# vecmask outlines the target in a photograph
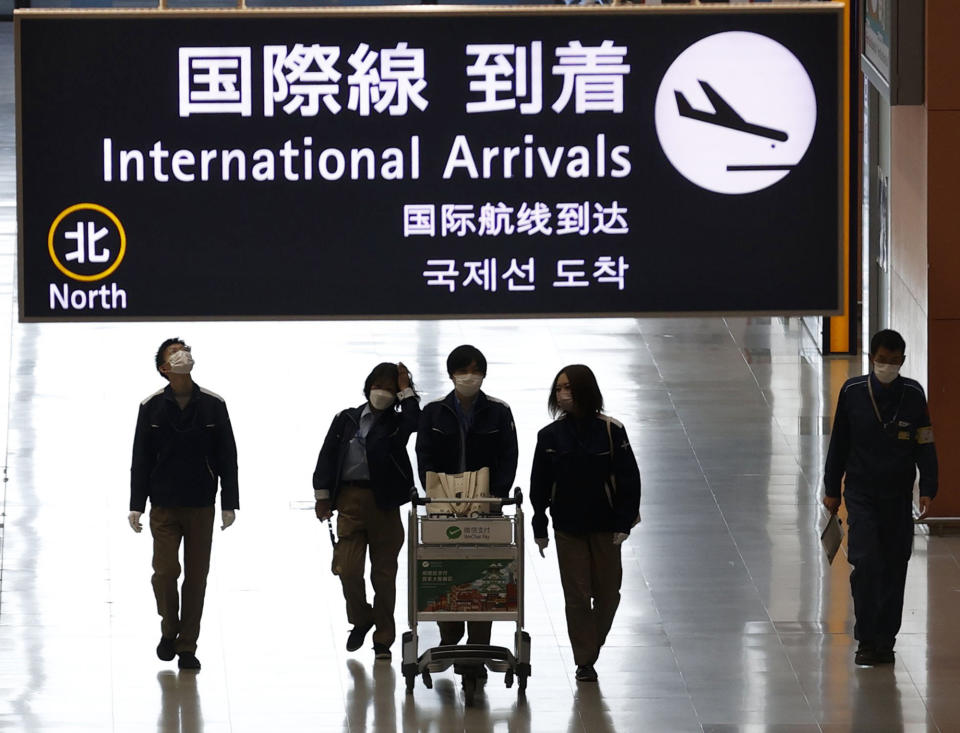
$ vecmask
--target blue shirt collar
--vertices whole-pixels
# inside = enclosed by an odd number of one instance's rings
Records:
[[[465,432],[469,431],[472,427],[476,410],[479,392],[473,402],[469,411],[465,411],[462,406],[460,401],[454,392],[453,397],[454,407],[457,415],[464,428]]]

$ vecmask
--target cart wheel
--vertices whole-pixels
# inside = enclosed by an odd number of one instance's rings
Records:
[[[477,680],[475,676],[471,675],[463,675],[462,681],[462,685],[464,693],[466,706],[473,706],[474,704],[477,685]]]
[[[514,681],[514,674],[512,670],[508,670],[504,676],[504,682],[506,688],[512,688]]]
[[[528,675],[524,673],[520,673],[518,676],[518,688],[521,693],[524,693],[527,687],[527,679]]]
[[[427,689],[432,689],[433,687],[432,678],[428,670],[424,670],[422,674],[422,679],[424,684]]]

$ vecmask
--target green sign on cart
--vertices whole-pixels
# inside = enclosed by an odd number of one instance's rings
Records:
[[[433,559],[420,561],[417,570],[417,589],[418,611],[426,613],[443,612],[509,612],[517,610],[517,573],[515,561],[506,559]]]

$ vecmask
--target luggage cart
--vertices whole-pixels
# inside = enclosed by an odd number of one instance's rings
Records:
[[[483,668],[504,673],[505,687],[510,688],[516,679],[520,696],[524,694],[530,674],[530,637],[524,630],[524,534],[521,490],[516,487],[512,498],[470,498],[468,502],[486,504],[490,509],[512,505],[517,507],[512,515],[490,512],[467,517],[445,514],[422,514],[418,509],[432,503],[450,506],[450,502],[421,497],[414,488],[408,523],[408,609],[410,630],[402,635],[402,669],[408,694],[412,694],[418,675],[427,688],[432,688],[431,674],[456,665],[465,670],[462,675],[466,705],[472,705],[480,682],[478,672]],[[418,623],[427,621],[515,621],[514,649],[490,645],[441,645],[419,653]]]

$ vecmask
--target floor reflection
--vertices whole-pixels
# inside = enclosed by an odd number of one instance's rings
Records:
[[[418,688],[412,695],[406,695],[402,705],[403,733],[431,733],[435,731],[502,731],[506,733],[529,733],[531,729],[531,712],[525,697],[518,695],[514,703],[502,708],[502,700],[492,705],[488,689],[476,695],[474,706],[465,706],[458,678],[435,677],[433,689]],[[500,684],[499,676],[492,674],[488,684]]]
[[[403,733],[445,733],[449,731],[503,731],[507,733],[530,733],[530,709],[522,695],[514,703],[505,708],[500,707],[501,699],[493,704],[487,691],[477,694],[474,706],[466,706],[459,685],[459,678],[436,675],[433,689],[426,689],[418,679],[418,687],[413,694],[406,694],[404,685],[398,686],[398,676],[394,666],[381,662],[365,665],[354,658],[346,661],[349,682],[343,730],[372,731],[379,733],[395,733],[398,728],[398,708],[400,712],[399,719]],[[500,675],[491,675],[490,684],[501,684]],[[398,707],[396,694],[403,696]]]
[[[901,692],[894,667],[886,666],[873,668],[858,668],[852,680],[851,689],[853,699],[851,725],[854,730],[880,730],[896,733],[904,730],[903,710],[901,698]]]
[[[596,683],[588,684],[584,683],[578,685],[573,701],[567,733],[581,733],[585,730],[589,733],[617,733],[609,715],[602,692],[602,684]]]
[[[397,676],[393,665],[384,661],[372,663],[372,680],[368,673],[367,667],[356,659],[349,659],[346,664],[352,683],[347,691],[346,702],[347,717],[344,721],[344,730],[373,730],[394,733],[397,729],[397,714],[395,701],[397,684]],[[368,715],[372,708],[372,716]]]
[[[161,709],[157,724],[157,733],[204,733],[204,719],[197,684],[197,672],[175,672],[171,670],[163,670],[157,676],[161,691]]]

